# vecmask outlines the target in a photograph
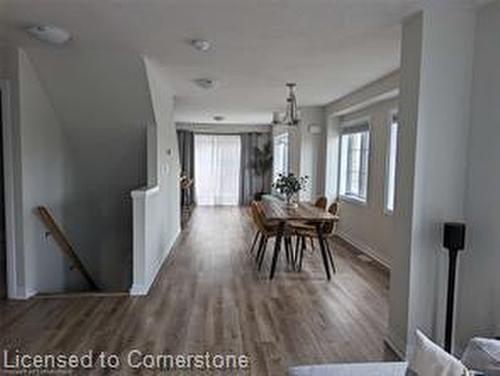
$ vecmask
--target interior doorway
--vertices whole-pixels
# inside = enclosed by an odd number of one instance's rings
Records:
[[[4,94],[0,90],[0,299],[5,299],[7,295],[7,289],[6,256],[6,246],[5,223],[5,214],[4,181],[4,163],[3,150],[3,131],[4,127],[3,120],[2,95]]]
[[[196,200],[197,204],[203,206],[235,206],[239,204],[240,176],[241,138],[237,135],[205,135],[197,134],[195,138],[194,146],[195,162]]]

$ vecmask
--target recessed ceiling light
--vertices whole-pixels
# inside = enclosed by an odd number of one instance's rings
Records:
[[[71,37],[69,32],[59,27],[51,25],[36,25],[36,26],[27,27],[26,31],[39,40],[45,42],[53,44],[61,45],[67,42]]]
[[[214,89],[218,87],[219,85],[219,81],[213,79],[205,78],[195,79],[194,81],[198,86],[204,89]]]
[[[217,115],[213,117],[214,120],[220,122],[226,119],[225,118],[225,117],[221,115]]]
[[[209,41],[202,39],[194,39],[190,41],[191,46],[195,49],[202,52],[205,52],[211,49],[211,44]]]

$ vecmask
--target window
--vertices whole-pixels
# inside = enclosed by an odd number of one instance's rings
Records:
[[[387,213],[391,213],[394,211],[395,203],[395,195],[396,173],[397,149],[399,124],[396,112],[392,112],[391,119],[389,124],[386,163],[386,177],[385,200],[385,209]]]
[[[274,137],[273,164],[273,181],[276,180],[279,174],[288,174],[289,168],[289,133],[284,133]]]
[[[342,128],[341,145],[340,188],[340,194],[343,198],[352,199],[362,202],[367,202],[368,178],[369,156],[369,146],[370,140],[369,125],[366,121],[352,126]]]
[[[196,134],[194,138],[195,152],[195,173],[197,204],[204,206],[213,206],[238,205],[239,200],[240,182],[240,166],[241,140],[240,136],[226,135],[208,135]]]

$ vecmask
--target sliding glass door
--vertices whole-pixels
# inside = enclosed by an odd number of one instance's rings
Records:
[[[234,135],[200,135],[195,135],[195,178],[197,201],[197,205],[208,206],[215,206],[238,205],[239,201],[240,167],[241,141],[240,136]]]

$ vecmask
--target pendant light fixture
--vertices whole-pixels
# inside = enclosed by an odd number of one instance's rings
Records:
[[[298,108],[295,91],[296,85],[295,83],[287,83],[286,85],[288,89],[288,96],[286,100],[286,109],[284,117],[281,117],[281,115],[278,111],[273,113],[273,125],[297,126],[300,121],[298,112]]]

